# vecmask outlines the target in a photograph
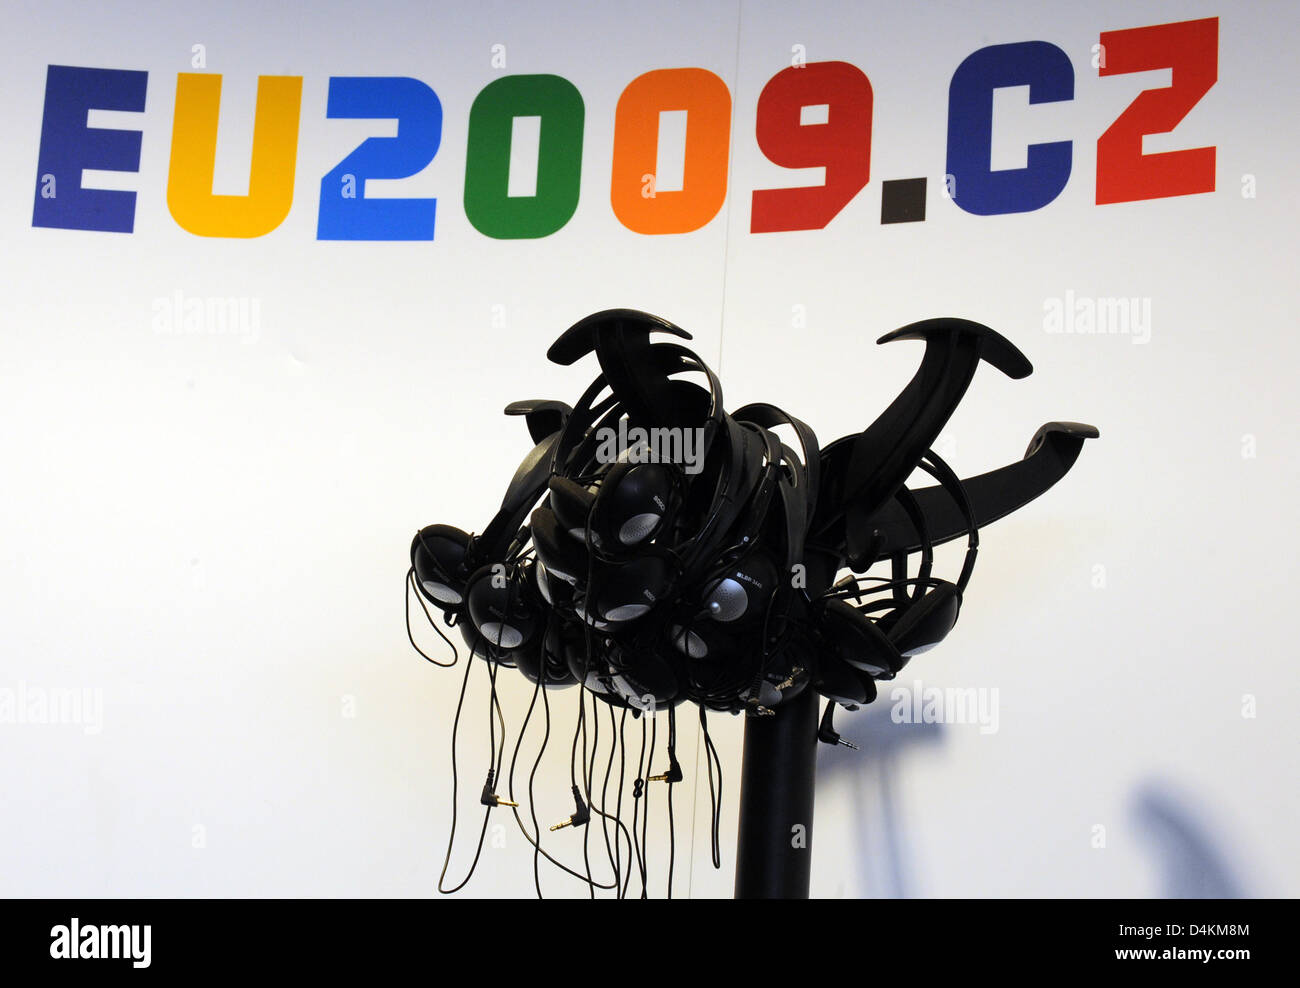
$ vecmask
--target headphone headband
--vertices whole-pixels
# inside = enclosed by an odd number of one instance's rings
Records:
[[[570,476],[585,465],[583,451],[587,444],[599,441],[598,436],[602,426],[613,426],[625,415],[635,424],[633,413],[610,382],[607,374],[602,373],[593,381],[563,425],[555,451],[553,471],[562,476]],[[646,376],[660,379],[670,394],[672,389],[671,375],[687,371],[697,371],[704,374],[708,382],[709,405],[701,453],[707,453],[725,418],[720,380],[702,359],[688,348],[675,344],[662,343],[648,346],[644,354],[644,366],[651,372]],[[597,401],[607,386],[612,393]]]

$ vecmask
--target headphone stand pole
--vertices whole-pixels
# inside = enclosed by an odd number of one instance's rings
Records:
[[[816,692],[810,687],[767,717],[746,716],[742,763],[736,873],[734,893],[735,899],[805,899],[809,897],[819,701]]]

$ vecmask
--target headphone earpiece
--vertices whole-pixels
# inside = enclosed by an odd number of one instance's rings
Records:
[[[918,602],[904,611],[889,630],[889,640],[905,660],[928,650],[941,642],[954,627],[960,610],[961,594],[954,584],[942,583],[929,592]]]
[[[531,571],[533,581],[539,594],[545,602],[553,608],[571,606],[574,594],[574,588],[572,584],[550,575],[547,571],[544,563],[539,557]]]
[[[551,652],[562,657],[574,682],[581,683],[583,687],[612,706],[622,708],[628,705],[614,689],[610,679],[611,673],[608,663],[603,657],[603,650],[593,642],[589,660],[585,631],[579,626],[559,623],[553,630],[548,632],[548,647]]]
[[[736,710],[737,698],[762,697],[776,702],[772,694],[782,692],[760,675],[764,644],[759,626],[739,628],[700,618],[684,623],[670,622],[666,633],[673,650],[669,653],[683,668],[688,677],[693,697],[702,702],[723,704],[725,709]]]
[[[601,577],[590,591],[588,596],[594,596],[593,609],[601,620],[610,624],[622,624],[636,620],[646,615],[671,588],[675,575],[674,568],[666,554],[649,553],[619,565],[606,567]]]
[[[588,604],[589,592],[578,591],[573,594],[573,605],[574,611],[578,618],[597,630],[602,631],[609,630],[610,624],[601,617],[599,612],[593,607],[589,609]]]
[[[827,649],[818,657],[815,674],[812,683],[817,692],[831,701],[846,706],[872,703],[876,697],[877,691],[873,678],[850,665],[832,651]]]
[[[411,547],[411,560],[415,573],[417,585],[424,596],[443,609],[459,607],[464,601],[464,570],[473,540],[467,532],[449,525],[435,524],[422,529],[413,539]]]
[[[490,644],[469,619],[458,622],[462,638],[469,649],[471,657],[475,656],[486,661],[495,661],[506,667],[513,667],[514,663],[512,653],[497,648]]]
[[[537,557],[544,563],[549,579],[563,581],[572,585],[586,580],[591,561],[585,548],[581,543],[561,529],[560,524],[554,511],[541,506],[532,513],[530,524]]]
[[[698,660],[707,658],[710,653],[710,643],[704,635],[683,624],[672,624],[669,629],[669,638],[675,648],[682,654],[688,658]]]
[[[594,496],[590,511],[590,526],[593,544],[603,554],[615,557],[623,555],[652,540],[668,526],[676,506],[677,486],[672,465],[658,463],[634,463],[622,461],[611,465]]]
[[[543,620],[541,608],[531,592],[532,586],[516,564],[510,565],[496,563],[483,566],[468,580],[466,592],[467,605],[471,620],[486,641],[497,649],[509,651],[521,647],[535,638]]]
[[[884,632],[866,615],[860,612],[845,601],[832,599],[826,602],[822,615],[821,626],[827,647],[842,661],[874,678],[891,678],[905,665],[905,660]]]
[[[531,682],[536,684],[542,681],[544,672],[544,686],[549,689],[564,688],[575,684],[576,680],[563,656],[563,650],[558,636],[550,633],[535,638],[512,653],[516,668]]]
[[[550,494],[549,503],[561,531],[565,532],[578,541],[585,542],[586,532],[596,495],[594,490],[569,478],[561,476],[552,476],[548,485]]]
[[[663,709],[668,706],[675,706],[675,700],[679,700],[680,688],[678,678],[668,661],[654,652],[637,649],[631,657],[616,653],[617,658],[611,662],[611,683],[615,692],[625,700],[628,706],[647,712]]]
[[[716,622],[730,623],[752,619],[762,613],[767,602],[771,600],[778,578],[776,566],[765,552],[753,551],[725,568],[721,568],[705,580],[702,603],[709,616]]]
[[[761,650],[762,643],[758,634],[746,634],[742,640],[736,627],[697,617],[696,618],[670,622],[667,632],[669,641],[678,653],[692,660],[714,663],[725,662],[747,651]]]

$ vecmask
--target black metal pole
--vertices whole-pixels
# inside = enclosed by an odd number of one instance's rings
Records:
[[[741,778],[735,899],[807,898],[809,894],[817,735],[818,697],[810,686],[794,699],[776,709],[771,717],[746,717]]]

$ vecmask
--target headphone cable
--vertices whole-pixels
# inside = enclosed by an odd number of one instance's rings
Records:
[[[669,859],[667,883],[667,898],[672,900],[672,893],[675,859],[675,825],[673,805],[673,792],[675,783],[675,779],[669,778],[667,792],[667,807],[669,830]],[[670,770],[672,766],[677,764],[676,755],[676,725],[675,708],[670,707],[668,711],[669,736],[668,743],[668,751]]]
[[[706,753],[706,770],[709,778],[711,811],[711,844],[712,862],[715,869],[721,869],[720,838],[720,825],[722,790],[722,766],[715,747],[709,734],[705,709],[701,707],[699,713]],[[714,782],[714,766],[716,762],[717,772],[717,785],[715,791]]]
[[[443,887],[452,852],[457,824],[458,785],[457,746],[458,729],[470,672],[473,666],[473,649],[465,666],[466,666],[458,699],[453,726],[451,752],[453,792],[451,828],[443,867],[438,882],[438,891],[443,894],[452,894],[460,890],[468,883],[474,872],[480,857],[491,807],[485,808],[482,828],[473,860],[464,879],[454,887],[449,889]]]
[[[405,598],[406,628],[409,640],[413,648],[428,662],[442,668],[449,668],[454,667],[459,659],[459,654],[456,647],[437,625],[415,584],[415,571],[413,566],[408,569],[405,585]],[[453,657],[451,662],[442,662],[433,658],[423,651],[415,641],[412,631],[410,619],[410,599],[413,592],[424,612],[429,625],[448,646],[452,651]]]

